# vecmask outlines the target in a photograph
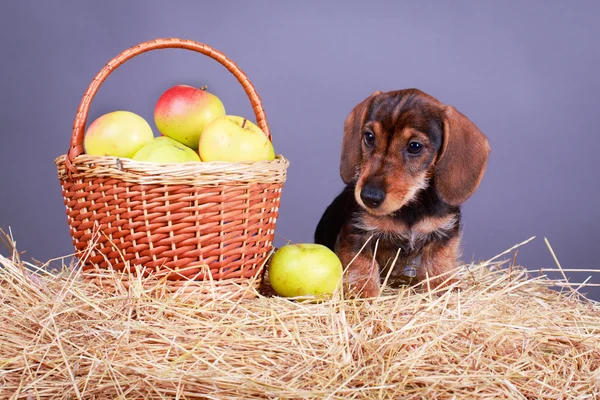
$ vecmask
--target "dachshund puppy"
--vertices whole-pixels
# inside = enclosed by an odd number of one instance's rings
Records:
[[[459,255],[461,219],[460,207],[477,189],[485,171],[490,150],[487,138],[465,115],[416,88],[383,93],[377,91],[355,107],[345,121],[340,168],[341,176],[346,186],[326,209],[315,230],[315,243],[325,245],[336,253],[347,270],[344,280],[346,288],[360,297],[376,297],[379,293],[381,283],[386,276],[390,276],[390,282],[408,280],[403,271],[409,263],[420,257],[420,265],[412,282],[420,282],[429,277],[430,287],[440,287],[451,283],[450,273],[456,268]]]

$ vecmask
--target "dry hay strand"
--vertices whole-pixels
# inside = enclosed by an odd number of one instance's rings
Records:
[[[159,284],[147,278],[133,278],[126,287],[117,283],[111,293],[83,280],[77,266],[62,266],[58,273],[20,261],[16,250],[10,258],[0,256],[0,325],[0,397],[16,399],[69,398],[101,399],[108,398],[201,398],[222,399],[245,398],[401,398],[412,399],[503,398],[526,399],[591,399],[600,396],[600,305],[577,293],[568,282],[541,276],[533,277],[523,268],[490,261],[465,266],[461,272],[465,288],[435,293],[418,287],[386,288],[382,296],[373,300],[344,299],[339,292],[332,299],[318,303],[258,295],[252,299],[211,298],[176,295],[162,291]]]

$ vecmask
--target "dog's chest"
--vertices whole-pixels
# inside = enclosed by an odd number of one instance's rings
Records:
[[[429,243],[433,241],[445,238],[453,228],[456,222],[456,215],[451,215],[440,217],[425,217],[411,224],[391,217],[375,217],[368,215],[360,219],[358,228],[365,230],[368,234],[373,236],[372,240],[379,241],[378,246],[390,249],[400,249],[406,254],[418,253]]]

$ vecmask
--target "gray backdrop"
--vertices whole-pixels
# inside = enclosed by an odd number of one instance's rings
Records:
[[[277,151],[291,160],[277,228],[279,245],[285,238],[297,242],[311,242],[314,228],[324,208],[342,187],[338,169],[343,122],[352,107],[375,89],[385,91],[415,86],[454,106],[471,118],[488,137],[493,150],[481,187],[465,205],[464,261],[487,259],[534,235],[538,238],[520,250],[517,261],[531,269],[555,267],[542,238],[548,238],[564,268],[597,268],[600,213],[596,200],[600,194],[599,173],[595,158],[599,141],[597,124],[600,56],[598,15],[600,3],[592,1],[451,1],[408,2],[392,1],[218,1],[139,1],[105,0],[101,2],[6,0],[0,4],[0,70],[2,141],[0,145],[0,228],[11,228],[25,257],[46,260],[73,252],[53,159],[67,151],[72,124],[79,101],[91,79],[107,61],[129,46],[157,37],[182,37],[204,42],[224,52],[244,69],[262,97]],[[111,75],[92,104],[90,119],[119,108],[137,112],[152,122],[153,105],[163,90],[176,83],[205,85],[222,99],[229,114],[253,115],[241,88],[223,67],[203,56],[183,50],[162,50],[138,56]],[[589,274],[573,274],[574,281],[583,281]]]

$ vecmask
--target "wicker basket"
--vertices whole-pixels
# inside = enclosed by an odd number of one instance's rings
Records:
[[[82,99],[74,123],[69,151],[55,160],[76,255],[81,261],[84,274],[111,269],[125,272],[123,279],[137,271],[144,275],[154,275],[163,279],[165,285],[174,288],[185,287],[186,291],[201,289],[207,281],[215,283],[220,290],[236,289],[250,282],[255,286],[259,285],[261,268],[271,251],[281,195],[289,162],[280,155],[274,161],[234,163],[208,162],[188,164],[159,164],[107,157],[84,155],[83,140],[90,105],[99,87],[112,71],[126,61],[147,51],[168,48],[179,48],[199,52],[219,62],[235,76],[249,97],[259,127],[271,138],[261,101],[253,86],[241,69],[223,54],[206,45],[191,41],[172,38],[145,42],[124,51],[108,63],[94,78]]]

